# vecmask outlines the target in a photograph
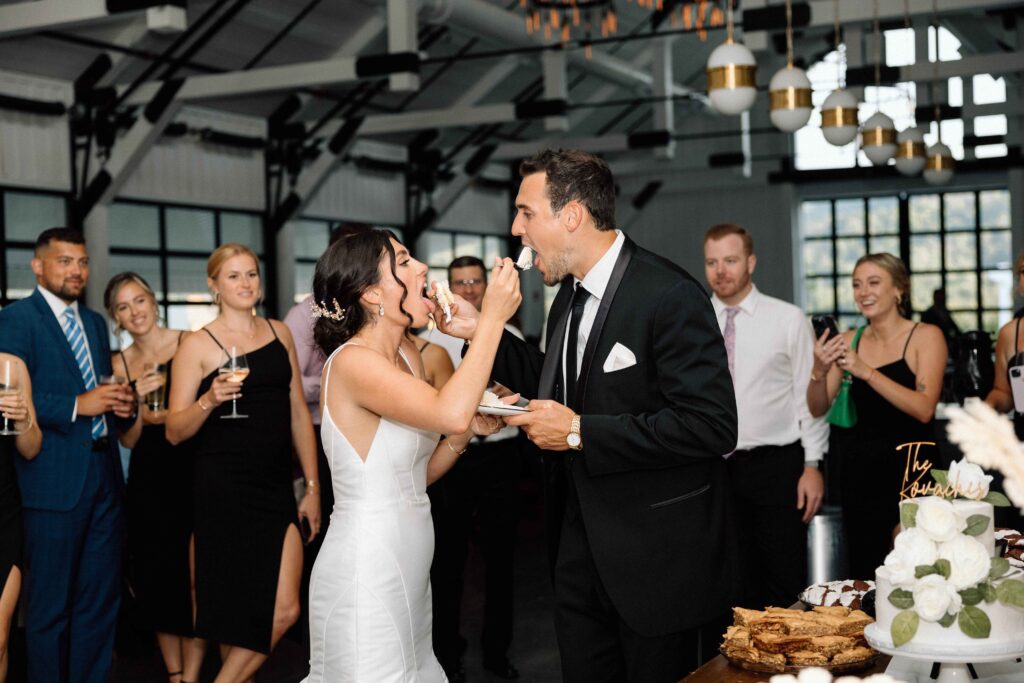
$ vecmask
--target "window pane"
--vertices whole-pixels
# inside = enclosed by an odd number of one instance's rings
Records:
[[[483,238],[477,235],[469,235],[455,234],[455,258],[463,256],[475,256],[482,259],[483,255]]]
[[[946,279],[947,307],[952,310],[959,309],[978,309],[978,302],[977,281],[974,273],[948,273]]]
[[[973,192],[964,192],[960,193],[949,193],[944,196],[945,226],[946,231],[957,230],[973,230],[975,226],[975,196]]]
[[[870,237],[870,252],[875,253],[886,252],[899,257],[900,245],[898,236],[887,236],[883,237]]]
[[[864,203],[862,199],[854,199],[852,200],[839,200],[835,202],[836,216],[836,235],[863,235],[865,230],[864,223]]]
[[[836,240],[837,254],[837,266],[836,271],[838,275],[852,274],[853,270],[857,260],[866,253],[865,242],[863,238],[846,238]]]
[[[160,260],[158,256],[123,255],[111,254],[110,259],[110,272],[112,277],[117,274],[128,271],[135,272],[145,280],[156,293],[158,301],[162,300],[164,296],[164,289],[160,271]]]
[[[258,254],[263,254],[262,222],[259,215],[234,212],[221,212],[221,237],[222,243],[234,242],[243,244],[249,247]]]
[[[1012,270],[1002,270],[998,271],[986,271],[982,273],[982,308],[1004,308],[1008,309],[1013,307],[1014,287]]]
[[[909,198],[909,216],[911,232],[927,232],[938,231],[940,227],[939,214],[940,199],[938,195],[914,195]]]
[[[864,323],[863,317],[858,314],[850,314],[848,315],[840,315],[837,322],[840,332],[851,330],[856,328]]]
[[[152,249],[160,249],[159,224],[159,208],[155,206],[130,203],[115,203],[110,207],[109,218],[109,234],[111,247],[130,247]]]
[[[1002,227],[1006,228],[1010,227],[1010,199],[1008,190],[996,190],[992,191],[985,191],[980,193],[981,225],[982,229]]]
[[[825,274],[831,274],[833,271],[833,265],[832,242],[829,240],[809,240],[804,242],[803,247],[803,261],[806,275]]]
[[[440,282],[443,281],[447,281],[448,277],[448,273],[446,268],[433,268],[428,270],[428,283],[436,281]]]
[[[174,329],[197,330],[212,321],[218,313],[218,308],[213,305],[169,305],[167,315],[169,328]]]
[[[838,307],[839,311],[857,315],[859,315],[859,310],[855,303],[852,285],[850,276],[837,279],[837,285]]]
[[[167,244],[169,249],[196,251],[210,253],[215,247],[215,235],[214,216],[213,211],[175,208],[166,208],[165,213],[167,236]]]
[[[323,221],[307,220],[300,220],[296,222],[294,248],[296,257],[318,259],[327,248],[329,239],[328,223]]]
[[[878,197],[869,199],[869,230],[871,234],[894,234],[898,232],[899,226],[899,201],[897,197]]]
[[[33,256],[33,251],[28,249],[17,249],[7,248],[6,253],[7,297],[13,300],[24,298],[30,295],[35,288],[37,283],[31,268],[30,263]]]
[[[4,207],[6,238],[10,241],[35,241],[40,232],[48,228],[67,225],[63,197],[43,194],[12,192],[4,193]]]
[[[315,268],[315,264],[305,263],[296,263],[294,272],[295,280],[294,287],[296,303],[302,301],[312,290],[312,281]]]
[[[495,258],[503,257],[504,251],[504,240],[501,238],[489,236],[484,238],[484,253],[483,260],[485,265],[492,264]],[[518,257],[518,253],[514,256]]]
[[[913,235],[910,239],[910,270],[918,271],[941,270],[941,237],[937,235]]]
[[[169,293],[167,297],[169,301],[211,302],[211,295],[207,288],[206,260],[197,258],[168,258]]]
[[[835,310],[834,287],[834,280],[831,278],[810,278],[805,280],[806,286],[806,310],[816,313],[831,313]]]
[[[454,258],[452,247],[452,241],[451,234],[446,232],[426,231],[420,239],[420,243],[425,245],[424,255],[425,261],[429,266],[446,269],[450,263]]]
[[[1012,264],[1012,248],[1010,231],[1001,231],[981,232],[981,245],[982,253],[981,268],[1010,268]]]
[[[971,311],[966,311],[952,312],[952,317],[957,324],[961,332],[975,330],[979,328],[978,317],[978,312],[973,310]]]
[[[940,274],[911,275],[911,301],[913,310],[918,312],[923,311],[932,305],[932,299],[933,291],[942,286],[942,279]],[[951,305],[948,301],[946,305]]]
[[[809,201],[801,203],[800,218],[800,227],[804,237],[831,236],[831,201],[821,201],[813,202]]]
[[[1012,319],[1012,311],[1005,309],[997,311],[986,311],[982,313],[982,328],[990,333],[994,335],[1001,327]]]
[[[946,269],[976,269],[977,259],[975,233],[965,234],[947,234],[945,247]]]

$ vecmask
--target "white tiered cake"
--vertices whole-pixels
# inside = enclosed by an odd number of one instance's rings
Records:
[[[924,654],[983,655],[1018,654],[1024,649],[1024,574],[996,555],[992,504],[973,500],[950,500],[933,496],[901,501],[901,530],[895,540],[895,548],[876,571],[876,622],[869,635],[884,645]]]

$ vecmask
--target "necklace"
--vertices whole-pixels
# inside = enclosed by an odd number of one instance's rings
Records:
[[[255,323],[251,324],[249,332],[245,332],[231,328],[227,323],[222,320],[221,323],[227,330],[233,333],[245,335],[249,341],[254,339],[256,333],[255,331],[256,327]]]

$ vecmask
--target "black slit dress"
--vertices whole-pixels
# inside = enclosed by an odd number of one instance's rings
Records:
[[[21,511],[21,499],[17,481],[14,460],[16,456],[15,436],[0,436],[0,594],[2,594],[13,568],[23,569],[23,529]]]

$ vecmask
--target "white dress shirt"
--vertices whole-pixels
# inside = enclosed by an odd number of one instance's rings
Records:
[[[95,358],[92,354],[84,324],[78,309],[78,301],[68,304],[47,289],[37,285],[37,289],[42,295],[52,311],[62,331],[64,327],[63,319],[65,310],[70,308],[83,334],[83,340],[92,365],[95,379],[98,385],[100,376],[98,372]],[[76,398],[71,419],[73,423],[77,418],[77,411],[78,407]],[[104,419],[104,429],[101,436],[107,436],[105,415]]]
[[[582,281],[574,278],[574,289],[579,283],[591,294],[585,304],[578,331],[577,345],[575,351],[575,366],[574,375],[578,376],[588,339],[599,308],[625,240],[624,234],[616,229],[616,239],[601,258],[588,272]],[[566,364],[569,327],[567,323],[563,345],[562,364],[563,378],[567,377]],[[568,396],[564,399],[568,403]]]
[[[760,293],[755,286],[738,305],[740,312],[735,316],[734,381],[738,416],[738,437],[737,450],[748,450],[762,446],[782,446],[800,439],[807,463],[815,463],[821,459],[828,446],[829,426],[823,417],[812,418],[807,404],[806,392],[813,364],[814,333],[802,311],[794,305]],[[724,333],[727,305],[714,294],[712,302],[720,327]]]

